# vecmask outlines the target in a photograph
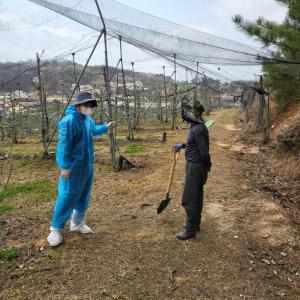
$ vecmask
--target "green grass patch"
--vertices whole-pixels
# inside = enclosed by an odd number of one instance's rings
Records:
[[[32,201],[43,199],[49,199],[54,197],[56,192],[56,187],[47,180],[43,180],[45,181],[32,181],[21,184],[15,184],[9,185],[7,189],[4,191],[0,192],[0,201],[5,200],[13,199],[19,195],[20,195],[27,200],[34,200]]]
[[[10,249],[0,249],[0,260],[7,260],[9,261],[20,256],[21,254],[21,250],[17,248],[12,248]]]
[[[144,152],[146,151],[146,148],[144,146],[140,145],[130,145],[132,146],[128,146],[125,151],[125,153],[130,154],[132,154]]]
[[[0,214],[11,210],[13,209],[13,206],[7,205],[0,205]]]

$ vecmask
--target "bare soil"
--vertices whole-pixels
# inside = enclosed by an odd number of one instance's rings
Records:
[[[272,193],[259,189],[252,174],[253,164],[245,164],[244,155],[259,156],[260,150],[255,148],[251,150],[239,140],[238,109],[228,109],[215,112],[209,117],[217,122],[210,131],[213,167],[205,188],[205,205],[201,231],[195,239],[184,242],[176,240],[175,234],[181,230],[185,217],[180,201],[184,180],[184,157],[183,152],[178,162],[171,194],[172,200],[169,206],[160,216],[156,214],[157,205],[164,197],[172,160],[171,145],[185,140],[187,130],[183,128],[176,132],[167,131],[167,144],[162,144],[157,141],[163,129],[157,126],[140,132],[141,143],[148,151],[131,156],[144,167],[115,173],[108,165],[107,140],[97,143],[94,189],[87,222],[95,231],[94,235],[83,236],[65,231],[65,242],[54,250],[48,247],[46,240],[55,199],[32,202],[26,201],[20,197],[12,202],[16,209],[0,215],[0,248],[18,247],[22,249],[22,255],[16,260],[0,262],[0,299],[282,299],[300,299],[300,262],[299,227],[292,221],[281,205],[272,199]],[[18,162],[11,181],[22,182],[37,179],[50,179],[53,184],[57,183],[58,171],[53,160],[41,160],[36,158],[26,163]]]

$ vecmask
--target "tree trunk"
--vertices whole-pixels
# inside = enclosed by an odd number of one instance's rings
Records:
[[[37,61],[38,81],[38,91],[40,102],[41,109],[42,131],[43,147],[45,152],[44,153],[45,156],[47,156],[47,151],[45,151],[49,140],[48,131],[49,133],[49,123],[47,113],[46,103],[45,101],[46,99],[45,94],[43,90],[41,77],[40,66],[40,59],[38,53],[36,53]]]

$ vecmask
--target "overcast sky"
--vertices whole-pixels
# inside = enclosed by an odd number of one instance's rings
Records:
[[[45,49],[44,58],[52,58],[58,55],[66,55],[65,59],[71,59],[72,50],[92,44],[96,37],[95,31],[26,0],[0,0],[0,62],[34,59],[36,51],[40,53]],[[285,8],[277,4],[275,0],[156,0],[118,0],[120,2],[154,15],[209,33],[258,47],[261,46],[256,42],[237,30],[232,21],[232,15],[239,14],[253,20],[262,15],[269,20],[282,21],[286,14]],[[160,72],[164,62],[153,59],[148,55],[136,51],[129,47],[125,47],[124,60],[129,69],[131,61],[136,61],[136,70],[143,71]],[[228,68],[232,75],[252,79],[254,72],[259,72],[259,68]],[[109,41],[110,63],[113,64],[118,60],[116,43]],[[102,64],[104,60],[101,47],[92,59],[91,64]],[[86,50],[76,54],[76,61],[84,63],[90,50]],[[92,4],[92,0],[62,0],[57,2],[69,1],[75,7],[87,3]]]

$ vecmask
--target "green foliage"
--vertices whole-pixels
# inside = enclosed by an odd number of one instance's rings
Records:
[[[128,146],[125,151],[125,153],[130,154],[138,153],[143,152],[147,151],[146,150],[144,146],[140,145],[130,145],[132,146]]]
[[[9,249],[0,249],[0,260],[7,260],[9,261],[20,256],[21,254],[21,249],[15,248],[11,248]]]
[[[2,204],[0,204],[0,214],[11,210],[13,209],[13,206]]]
[[[242,16],[238,15],[234,16],[233,20],[239,29],[263,43],[264,47],[270,47],[275,58],[281,57],[291,61],[295,61],[300,62],[300,0],[275,0],[283,5],[287,6],[288,10],[288,14],[282,24],[267,20],[263,17],[258,18],[255,22],[245,20]],[[300,64],[266,64],[263,68],[266,75],[266,83],[271,89],[275,91],[275,99],[280,110],[284,110],[287,105],[293,101],[300,101]]]
[[[30,181],[32,182],[28,182],[21,184],[13,184],[9,186],[8,187],[5,191],[0,192],[0,201],[5,200],[13,199],[14,198],[20,194],[22,194],[22,197],[26,198],[28,200],[32,200],[34,201],[42,199],[48,199],[54,197],[56,189],[55,186],[48,181]]]

